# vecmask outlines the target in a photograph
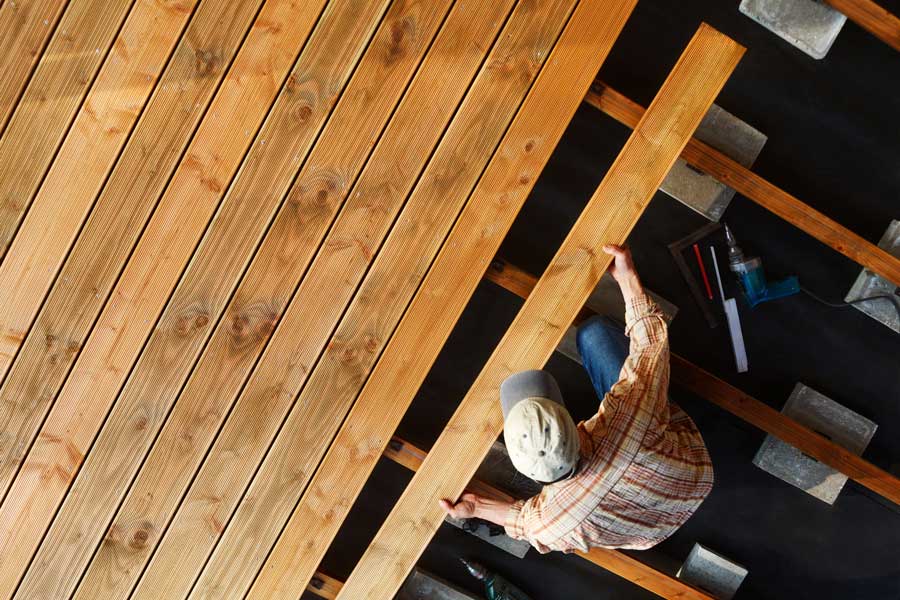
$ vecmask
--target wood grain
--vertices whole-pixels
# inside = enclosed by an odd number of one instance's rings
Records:
[[[0,301],[9,306],[7,295],[18,278],[11,276],[22,268],[6,272],[10,245],[22,219],[74,118],[132,4],[132,0],[72,0],[65,11],[44,53],[0,140],[0,260],[3,260],[0,276]],[[27,257],[27,249],[36,249],[37,244],[19,244],[20,256]],[[40,271],[46,279],[52,280],[52,274]],[[64,206],[64,199],[59,199],[60,207]],[[54,242],[53,238],[43,238],[47,242]]]
[[[165,137],[173,104],[145,115],[133,136],[132,131],[194,8],[192,1],[179,4],[142,0],[135,4],[42,185],[11,252],[0,271],[0,286],[12,285],[3,292],[9,308],[0,315],[0,381],[17,358],[15,366],[0,390],[0,498],[6,491],[68,371],[122,264],[115,257],[127,254],[135,234],[129,239],[127,227],[116,227],[130,215],[129,201],[146,204],[123,190],[123,177],[130,186],[143,168],[150,170],[152,140]],[[66,257],[68,245],[104,187],[95,215],[81,236],[45,301],[54,274]],[[217,26],[209,19],[191,34],[201,35]],[[174,99],[161,89],[151,104],[158,108],[162,99]],[[27,338],[22,339],[40,309],[40,315]],[[115,164],[120,175],[105,181]],[[168,85],[181,85],[168,77]],[[177,121],[170,124],[177,134]]]
[[[236,128],[256,131],[304,39],[286,27],[273,27],[269,10],[279,8],[296,18],[295,5],[287,0],[281,3],[270,1],[255,22],[180,165],[101,316],[63,388],[0,511],[0,535],[5,561],[0,575],[4,586],[19,578],[14,572],[24,567],[81,464],[106,413],[144,341],[220,199],[223,188],[236,169],[251,141],[219,126],[227,120]],[[305,19],[310,27],[318,15],[314,12]]]
[[[26,86],[51,36],[66,5],[66,0],[15,0],[0,4],[0,139],[18,101]]]
[[[437,500],[458,497],[503,426],[497,399],[499,385],[511,372],[543,366],[608,265],[610,256],[594,250],[604,243],[622,243],[743,54],[743,48],[704,24],[695,35],[544,274],[420,468],[340,592],[339,598],[391,598],[444,517]],[[444,285],[470,275],[474,261],[467,255],[463,264],[456,259],[436,262],[421,291],[429,295],[432,275]],[[420,313],[413,307],[404,318],[420,323],[438,307],[425,302]],[[384,429],[370,427],[366,434],[379,435]],[[421,344],[415,344],[417,353],[422,354]],[[382,412],[394,412],[382,405]],[[459,225],[470,225],[462,218]]]
[[[892,282],[900,285],[900,260],[819,212],[804,204],[800,200],[775,186],[737,162],[693,137],[682,152],[682,158],[695,167],[717,179],[810,235],[824,244]],[[598,80],[585,98],[587,102],[622,123],[632,128],[637,124],[645,109]]]
[[[872,0],[823,0],[828,4],[845,15],[856,24],[896,50],[900,51],[900,18],[888,11]]]

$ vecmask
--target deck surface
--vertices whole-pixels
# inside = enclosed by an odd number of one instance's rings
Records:
[[[0,598],[242,598],[250,591],[297,504],[431,266],[491,164],[510,181],[506,191],[526,197],[600,64],[572,65],[554,51],[580,1],[292,0],[21,0],[0,3],[0,305]],[[586,70],[546,126],[526,101],[538,80],[563,77],[574,68]],[[529,137],[500,143],[527,118]]]

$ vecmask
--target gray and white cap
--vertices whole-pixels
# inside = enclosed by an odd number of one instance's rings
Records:
[[[579,461],[580,439],[576,426],[565,406],[557,382],[548,372],[541,370],[528,370],[511,375],[500,386],[500,397],[504,418],[504,437],[510,458],[515,468],[527,477],[543,483],[554,482],[571,474]]]

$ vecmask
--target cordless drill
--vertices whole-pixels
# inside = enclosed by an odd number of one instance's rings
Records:
[[[750,306],[754,307],[760,303],[796,294],[800,291],[799,281],[795,275],[776,282],[767,282],[763,268],[761,259],[757,257],[745,258],[744,254],[727,224],[724,227],[728,248],[729,268],[737,276],[741,284],[745,296]]]
[[[474,577],[484,582],[485,586],[485,595],[488,600],[531,600],[531,598],[518,588],[501,576],[488,570],[488,569],[479,563],[460,559],[463,564]]]

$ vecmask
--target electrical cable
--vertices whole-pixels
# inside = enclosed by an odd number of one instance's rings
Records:
[[[833,303],[823,299],[808,289],[801,286],[801,291],[811,298],[826,306],[834,308],[844,308],[858,304],[880,299],[889,300],[893,305],[900,319],[900,298],[895,294],[880,294],[858,299],[848,302]]]

